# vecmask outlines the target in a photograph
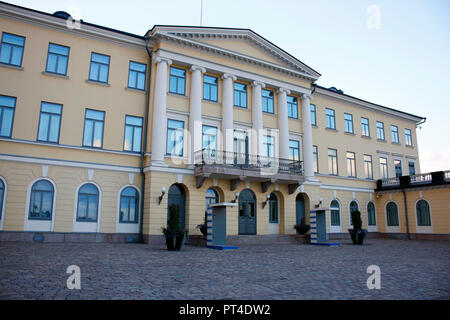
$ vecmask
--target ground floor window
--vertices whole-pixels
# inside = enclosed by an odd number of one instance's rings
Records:
[[[340,206],[338,201],[337,200],[333,200],[331,203],[330,207],[331,217],[331,225],[334,226],[340,226]]]
[[[269,211],[270,213],[269,218],[269,222],[272,223],[277,223],[279,222],[278,205],[278,200],[275,194],[273,193],[270,194],[269,203]]]
[[[80,188],[78,194],[77,220],[81,222],[97,222],[98,213],[99,193],[98,188],[94,185],[90,183],[87,183]]]
[[[368,218],[368,225],[371,226],[375,226],[376,224],[376,219],[375,206],[373,202],[369,202],[367,206]]]
[[[121,192],[120,199],[120,212],[119,223],[138,223],[138,209],[139,205],[138,204],[139,198],[138,193],[136,189],[132,187],[127,187]]]
[[[398,209],[397,205],[393,202],[389,202],[386,207],[387,221],[387,226],[399,226]]]
[[[53,204],[54,190],[53,186],[49,181],[45,180],[39,180],[32,185],[31,192],[29,214],[29,219],[42,220],[52,220],[52,210]]]
[[[418,226],[431,226],[431,222],[430,209],[428,202],[424,200],[420,200],[416,203],[416,207],[417,221]]]

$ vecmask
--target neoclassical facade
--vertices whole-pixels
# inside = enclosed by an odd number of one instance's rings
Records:
[[[377,180],[420,174],[416,134],[417,125],[424,122],[425,118],[350,96],[335,88],[325,88],[317,84],[319,73],[251,30],[201,27],[155,26],[142,36],[84,22],[74,22],[64,11],[50,14],[0,3],[0,27],[2,34],[0,57],[0,211],[0,239],[35,239],[47,241],[160,241],[171,204],[180,204],[182,226],[191,235],[201,235],[196,226],[202,223],[209,204],[216,202],[238,202],[227,213],[227,233],[232,236],[295,235],[294,225],[303,219],[317,229],[320,240],[345,237],[350,224],[350,210],[360,210],[365,228],[376,234],[448,234],[448,222],[435,223],[433,205],[430,210],[421,202],[420,216],[410,209],[411,219],[421,216],[415,227],[389,202],[401,207],[402,203],[385,190],[377,190]],[[445,199],[448,189],[442,188],[441,198]],[[418,197],[426,202],[426,191]]]

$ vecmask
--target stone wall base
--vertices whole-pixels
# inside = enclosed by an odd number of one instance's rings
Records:
[[[0,241],[5,242],[11,241],[14,242],[35,242],[58,243],[65,243],[63,242],[72,243],[86,242],[107,243],[134,243],[139,242],[139,234],[120,234],[98,233],[77,233],[71,232],[67,233],[57,232],[43,232],[21,231],[0,231]]]

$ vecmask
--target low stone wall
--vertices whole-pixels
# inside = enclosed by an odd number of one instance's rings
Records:
[[[139,242],[139,234],[120,234],[98,233],[69,233],[51,232],[47,232],[7,231],[0,231],[0,241],[25,242],[36,242],[57,243],[68,242],[77,243],[81,242],[114,243],[134,243]]]

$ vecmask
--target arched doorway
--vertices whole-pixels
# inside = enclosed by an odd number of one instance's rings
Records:
[[[169,216],[169,209],[172,204],[178,204],[180,208],[180,227],[181,229],[185,229],[185,205],[186,199],[184,190],[180,185],[174,184],[169,188],[168,195],[168,200],[167,217],[168,220]]]
[[[279,234],[279,203],[278,198],[275,193],[272,192],[269,197],[268,201],[269,205],[269,233],[272,234]]]
[[[251,190],[246,189],[239,193],[239,235],[256,235],[256,198],[254,194]]]
[[[304,219],[306,224],[305,198],[300,194],[298,194],[296,198],[296,224],[300,224],[303,218]]]

